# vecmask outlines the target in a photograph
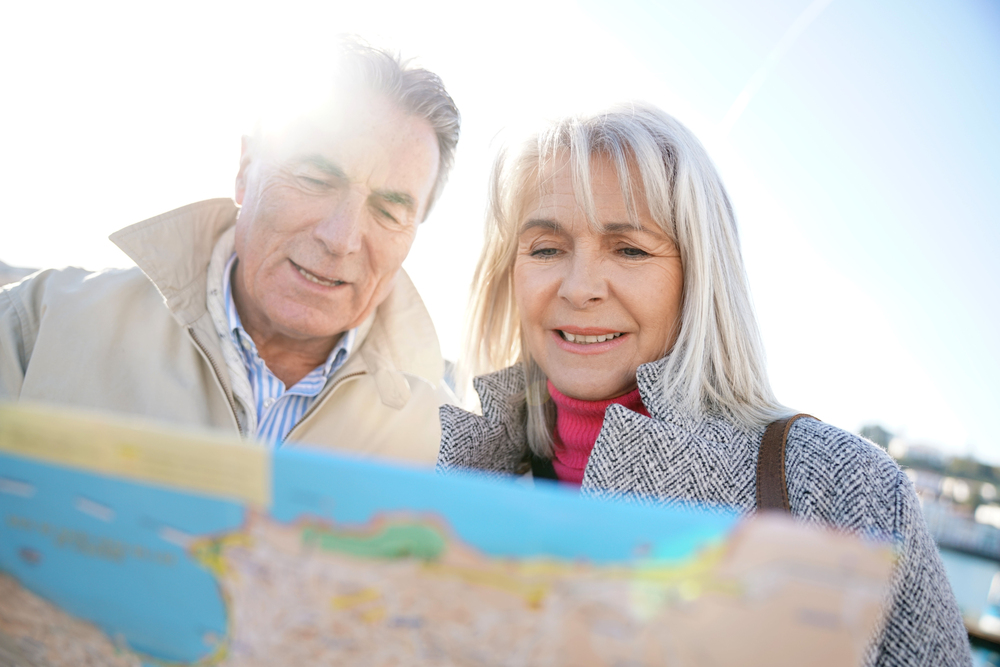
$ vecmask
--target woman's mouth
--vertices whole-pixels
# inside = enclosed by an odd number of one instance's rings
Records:
[[[620,336],[624,334],[620,332],[595,335],[586,335],[574,334],[560,330],[558,332],[563,339],[571,343],[585,345],[604,342]]]

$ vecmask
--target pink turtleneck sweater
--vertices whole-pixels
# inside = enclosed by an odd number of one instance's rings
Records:
[[[619,404],[635,412],[649,416],[641,400],[638,388],[627,394],[615,398],[599,401],[588,401],[571,398],[564,395],[548,382],[548,391],[557,408],[556,428],[553,435],[554,447],[553,468],[560,481],[577,485],[581,484],[586,466],[602,426],[607,407],[612,404]]]

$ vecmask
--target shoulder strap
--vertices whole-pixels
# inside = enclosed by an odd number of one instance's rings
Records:
[[[531,469],[533,478],[540,479],[558,480],[552,461],[548,459],[544,459],[537,456],[532,452],[530,458]]]
[[[815,418],[802,412],[793,416],[777,420],[769,424],[765,431],[758,454],[756,506],[757,511],[774,510],[790,513],[791,509],[787,491],[785,468],[785,453],[787,437],[792,424],[801,417]]]

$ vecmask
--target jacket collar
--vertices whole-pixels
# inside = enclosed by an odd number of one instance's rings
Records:
[[[700,423],[704,421],[707,415],[702,412],[690,410],[684,407],[684,401],[676,390],[668,391],[667,387],[670,370],[670,356],[668,355],[658,360],[640,365],[637,370],[637,383],[643,404],[653,418],[672,423],[690,430],[696,429]]]
[[[159,291],[175,319],[184,327],[190,326],[207,314],[207,273],[213,250],[221,235],[235,224],[239,209],[232,199],[213,199],[192,204],[129,226],[111,235],[110,239],[132,259]],[[433,323],[415,287],[405,272],[400,268],[392,291],[373,316],[360,327],[353,357],[361,355],[367,370],[373,375],[384,403],[396,407],[404,405],[411,394],[406,380],[400,373],[415,375],[437,386],[442,382],[444,365]],[[348,371],[347,366],[358,367],[349,361],[335,376]]]
[[[676,393],[668,392],[666,379],[670,371],[669,356],[642,365],[637,368],[637,383],[641,398],[652,419],[668,423],[686,432],[700,434],[703,442],[724,445],[745,436],[747,432],[722,415],[709,411],[690,410]],[[514,424],[510,405],[512,400],[522,396],[525,389],[524,371],[520,363],[505,369],[476,378],[473,383],[480,398],[483,415],[489,423],[504,424],[510,443],[509,450],[517,449],[512,445],[528,446],[523,425]],[[650,446],[660,446],[655,442]]]
[[[700,433],[703,441],[721,445],[751,437],[751,430],[741,426],[731,419],[715,410],[709,409],[691,409],[676,390],[668,390],[668,376],[671,372],[669,355],[656,361],[641,365],[637,370],[637,383],[643,403],[652,418],[671,424],[688,433]]]
[[[444,372],[444,363],[433,323],[419,294],[405,271],[401,268],[396,276],[393,290],[378,308],[366,337],[370,344],[360,346],[359,352],[365,361],[369,371],[373,374],[382,400],[387,406],[399,408],[409,400],[410,392],[406,379],[392,371],[397,371],[422,378],[437,386],[442,383]],[[359,339],[364,332],[359,330]]]
[[[184,327],[190,326],[207,312],[207,270],[215,244],[224,231],[235,224],[238,208],[231,199],[213,199],[188,205],[127,227],[112,234],[109,238],[133,260],[159,291],[176,320]]]
[[[669,356],[639,366],[637,370],[637,384],[643,404],[650,413],[651,417],[665,421],[690,421],[698,416],[678,408],[678,400],[668,400],[665,380]],[[525,378],[522,364],[518,363],[510,367],[475,378],[473,384],[479,397],[484,417],[490,420],[499,422],[508,409],[508,405],[512,397],[521,395],[525,390]]]

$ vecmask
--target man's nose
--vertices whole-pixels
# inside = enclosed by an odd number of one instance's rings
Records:
[[[607,298],[608,292],[607,278],[602,261],[589,253],[579,252],[572,255],[566,265],[566,271],[561,282],[558,293],[559,297],[565,299],[575,308],[581,309],[601,302]]]
[[[315,227],[314,234],[325,246],[330,253],[336,255],[346,255],[358,252],[362,249],[366,195],[353,188],[344,190],[328,210],[326,215]]]

